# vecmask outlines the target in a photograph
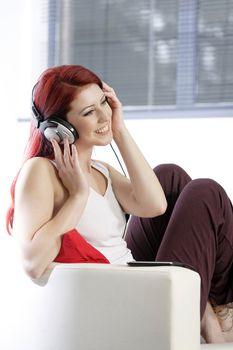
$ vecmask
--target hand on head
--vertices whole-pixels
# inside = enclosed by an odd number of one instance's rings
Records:
[[[112,110],[112,128],[113,134],[122,130],[125,126],[123,118],[122,107],[122,105],[115,92],[113,88],[108,85],[107,83],[103,82],[102,81],[103,87],[103,91],[108,100],[108,102]]]

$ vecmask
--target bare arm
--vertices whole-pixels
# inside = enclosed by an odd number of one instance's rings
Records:
[[[121,153],[123,159],[127,168],[130,180],[128,180],[114,169],[109,167],[114,191],[119,201],[122,205],[126,212],[134,215],[146,217],[158,216],[165,212],[167,205],[165,196],[162,188],[155,174],[131,136],[124,123],[122,116],[122,107],[113,90],[106,84],[104,84],[105,93],[108,99],[113,112],[112,119],[112,127],[114,139]]]
[[[69,168],[68,164],[59,164],[58,166],[63,183],[65,183],[67,191],[67,196],[60,208],[55,208],[55,188],[54,184],[58,181],[53,167],[48,160],[41,158],[34,158],[26,163],[20,173],[17,183],[15,197],[15,210],[13,230],[13,235],[18,239],[25,271],[32,277],[39,277],[53,260],[59,252],[62,235],[75,227],[80,217],[85,206],[88,195],[88,187],[83,179],[80,180],[80,168],[75,166]],[[63,162],[62,157],[59,162]]]

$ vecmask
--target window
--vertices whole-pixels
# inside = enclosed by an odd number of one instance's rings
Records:
[[[48,47],[48,65],[67,64],[81,64],[96,72],[102,79],[111,84],[117,92],[129,117],[132,111],[134,116],[154,117],[158,114],[164,113],[172,115],[181,115],[183,110],[186,117],[207,109],[221,113],[232,116],[233,99],[233,0],[134,0],[48,0],[49,8],[48,20],[49,24]]]
[[[220,1],[206,0],[199,2],[198,15],[197,40],[197,55],[198,59],[197,66],[197,82],[196,103],[233,103],[233,1],[225,0]]]

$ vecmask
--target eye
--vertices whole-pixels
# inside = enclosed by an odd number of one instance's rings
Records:
[[[93,114],[94,110],[91,110],[87,111],[84,115],[84,116],[88,116]]]

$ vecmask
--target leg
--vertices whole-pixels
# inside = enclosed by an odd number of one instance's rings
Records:
[[[158,176],[168,200],[168,209],[165,215],[156,218],[144,219],[133,217],[130,222],[126,238],[129,247],[137,260],[166,260],[186,262],[194,266],[201,276],[202,283],[201,290],[201,318],[205,314],[202,324],[206,322],[213,327],[213,322],[211,309],[207,303],[209,297],[219,305],[233,302],[233,224],[231,203],[222,187],[212,180],[198,180],[192,181],[186,173],[178,166],[160,166]],[[232,314],[228,311],[228,319],[232,320]],[[178,174],[179,181],[173,174]],[[233,340],[230,335],[227,341]],[[219,341],[219,338],[210,341]],[[216,327],[220,324],[215,322]]]
[[[171,164],[158,165],[154,170],[162,186],[166,196],[168,206],[165,214],[161,216],[148,219],[148,218],[131,217],[127,229],[126,238],[127,246],[130,248],[135,259],[141,261],[145,260],[150,261],[154,261],[168,224],[174,207],[179,196],[186,184],[192,180],[187,173],[177,165]]]
[[[223,337],[226,342],[232,342],[233,340],[233,304],[232,302],[224,305],[218,305],[214,302],[212,305],[214,311],[216,315],[221,328]]]
[[[199,179],[192,181],[186,185],[179,198],[174,209],[158,252],[156,259],[161,260],[179,261],[190,264],[199,272],[201,279],[201,317],[203,316],[209,296],[218,304],[233,301],[233,285],[231,277],[233,273],[233,219],[231,202],[222,187],[212,180],[206,179]]]
[[[214,302],[212,304],[208,301],[201,323],[201,333],[203,337],[207,343],[216,343],[233,342],[233,303],[229,303],[225,305],[218,305]]]
[[[211,302],[207,302],[206,310],[205,310],[201,323],[201,334],[207,343],[224,343],[225,341],[221,327],[217,317],[210,303]]]

